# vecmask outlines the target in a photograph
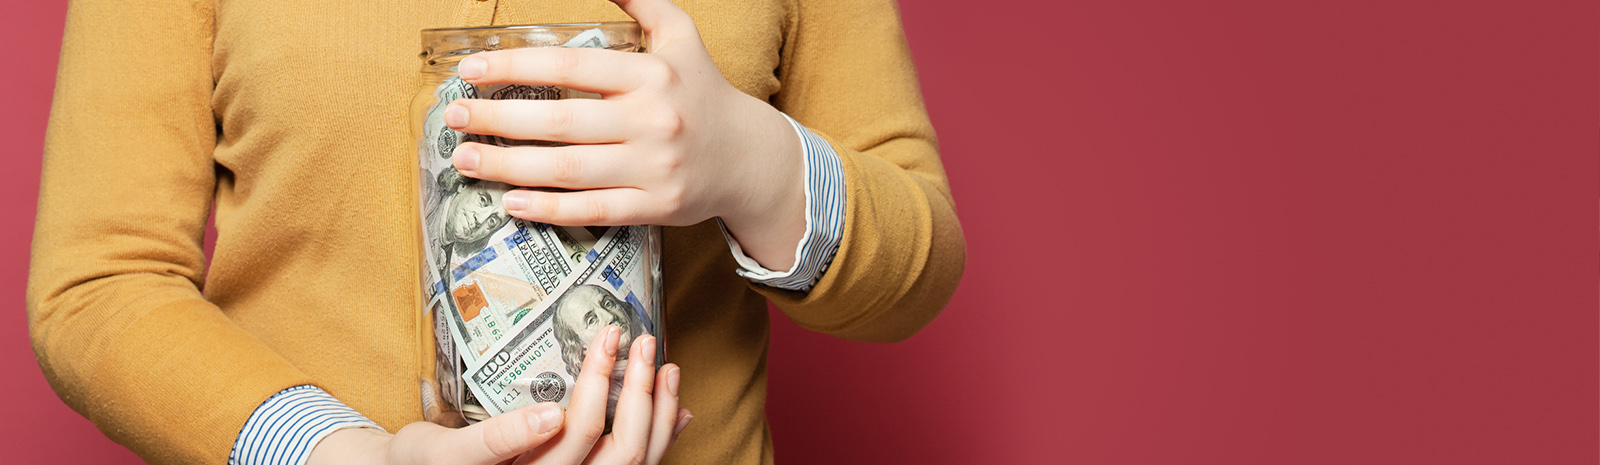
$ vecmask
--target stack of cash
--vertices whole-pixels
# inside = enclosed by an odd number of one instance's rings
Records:
[[[649,226],[593,227],[554,226],[511,217],[502,207],[501,197],[514,186],[469,178],[456,171],[450,159],[456,146],[467,141],[499,145],[560,145],[546,142],[512,140],[456,132],[443,124],[442,113],[448,103],[459,98],[524,99],[584,98],[594,96],[558,87],[515,85],[476,86],[451,77],[434,89],[436,101],[427,111],[418,143],[424,268],[422,278],[428,321],[433,323],[436,360],[434,378],[422,380],[424,411],[431,417],[453,413],[472,423],[536,402],[557,402],[566,405],[587,347],[600,331],[610,324],[623,328],[622,348],[644,334],[660,335],[659,229]],[[599,29],[590,29],[567,42],[564,46],[611,48]],[[620,362],[612,375],[613,397],[608,412],[609,421],[625,364]]]

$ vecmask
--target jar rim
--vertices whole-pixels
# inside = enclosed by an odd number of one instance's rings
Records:
[[[422,29],[421,33],[425,35],[446,34],[461,32],[477,32],[489,30],[500,30],[517,31],[545,29],[591,28],[613,26],[638,25],[637,21],[610,21],[608,22],[564,23],[545,24],[490,26],[435,28]]]
[[[642,43],[644,39],[642,26],[636,21],[600,22],[486,26],[455,28],[434,28],[421,30],[420,36],[422,49],[418,57],[423,60],[425,69],[443,64],[448,66],[455,59],[467,54],[506,48],[561,45],[566,39],[556,40],[557,37],[580,35],[591,30],[601,31],[615,43]]]

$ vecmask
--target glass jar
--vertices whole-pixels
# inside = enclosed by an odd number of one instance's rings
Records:
[[[594,94],[558,87],[514,84],[478,86],[466,83],[456,73],[456,64],[467,55],[488,50],[550,46],[605,48],[626,52],[643,52],[642,33],[636,22],[515,26],[422,30],[421,85],[411,105],[412,133],[417,142],[418,178],[419,257],[423,304],[418,322],[433,331],[423,331],[423,355],[434,369],[421,375],[423,415],[426,420],[457,427],[538,402],[558,402],[565,408],[589,341],[609,323],[624,328],[617,368],[613,373],[606,421],[609,425],[620,389],[627,348],[633,339],[648,334],[657,336],[657,368],[664,362],[659,228],[654,226],[585,227],[549,225],[511,217],[501,205],[502,194],[517,187],[466,177],[455,170],[450,159],[459,143],[473,142],[503,146],[563,146],[560,142],[516,140],[458,132],[444,125],[442,118],[446,105],[458,98],[529,99],[599,98]]]

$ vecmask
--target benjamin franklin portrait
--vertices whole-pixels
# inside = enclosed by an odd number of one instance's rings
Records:
[[[634,339],[645,334],[644,324],[634,312],[631,305],[596,285],[586,284],[573,287],[561,296],[550,308],[553,313],[553,325],[556,339],[561,344],[561,354],[570,374],[576,378],[589,345],[606,325],[617,325],[621,330],[618,354],[619,362],[626,359],[628,350]],[[618,363],[619,368],[626,364]]]
[[[452,258],[468,257],[485,248],[494,233],[510,221],[512,217],[503,209],[502,199],[509,186],[500,183],[486,182],[464,176],[451,167],[439,173],[437,186],[444,203],[441,254],[445,259],[439,262],[446,265]]]

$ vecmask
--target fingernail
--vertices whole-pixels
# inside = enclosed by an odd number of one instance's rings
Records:
[[[461,128],[466,126],[469,121],[469,114],[467,109],[462,105],[457,105],[453,104],[448,106],[443,116],[445,123],[452,128]]]
[[[667,376],[667,386],[670,394],[671,394],[675,397],[679,396],[680,370],[677,366],[672,367]]]
[[[487,65],[487,61],[477,57],[466,57],[458,65],[458,73],[461,78],[469,80],[480,78],[486,73]]]
[[[514,191],[503,194],[502,201],[506,210],[511,211],[516,211],[525,210],[530,204],[527,193]]]
[[[641,347],[641,359],[645,364],[654,365],[655,347],[655,338],[652,336],[647,336],[642,338],[640,343]]]
[[[479,167],[480,156],[479,152],[470,145],[464,144],[457,147],[452,155],[455,165],[458,170],[471,171],[475,170]]]
[[[619,329],[614,326],[608,326],[605,346],[607,350],[607,354],[614,357],[618,350],[618,346],[620,342],[619,333]]]
[[[686,427],[694,417],[691,413],[681,418],[677,424],[672,435],[676,436],[680,434]]]
[[[556,428],[561,424],[562,411],[559,405],[553,402],[546,402],[535,405],[533,415],[528,416],[528,421],[535,431],[542,433],[547,432]]]

